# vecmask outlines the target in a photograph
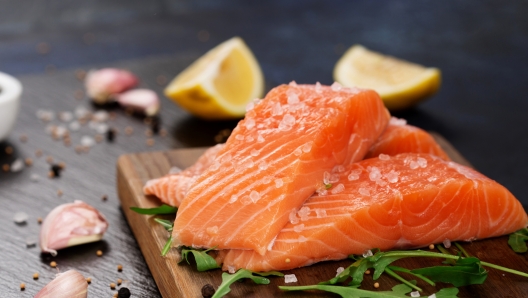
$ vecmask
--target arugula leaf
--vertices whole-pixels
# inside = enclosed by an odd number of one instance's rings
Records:
[[[372,291],[364,290],[353,287],[322,285],[298,286],[279,286],[279,289],[286,291],[313,290],[319,290],[334,293],[339,295],[344,298],[390,298],[388,297],[404,298],[402,297],[409,298],[405,294],[410,293],[412,289],[408,286],[404,284],[400,284],[393,287],[391,291]]]
[[[426,277],[420,274],[418,274],[411,272],[411,270],[404,268],[396,266],[387,266],[387,268],[393,271],[403,272],[414,276],[423,280],[432,286],[435,286],[435,283]]]
[[[436,266],[411,270],[412,273],[421,274],[427,276],[433,281],[450,283],[457,287],[475,284],[481,284],[487,279],[487,271],[482,267],[479,259],[475,258],[459,258],[456,262],[454,266]]]
[[[136,213],[148,215],[167,214],[174,214],[176,213],[178,208],[164,204],[160,206],[153,208],[148,208],[130,207],[131,210],[136,212]]]
[[[173,222],[170,222],[172,221],[156,218],[154,220],[163,226],[168,232],[172,232],[173,228]]]
[[[361,260],[359,260],[354,263],[345,269],[335,277],[327,281],[321,282],[320,281],[319,285],[333,285],[337,283],[341,283],[343,282],[351,276],[353,275],[357,268],[357,266]],[[354,286],[359,288],[359,285]]]
[[[509,239],[508,242],[509,246],[513,249],[514,252],[519,253],[524,253],[528,251],[528,248],[525,242],[528,241],[528,230],[527,228],[523,228],[509,235]]]
[[[187,248],[182,249],[181,253],[182,257],[180,264],[184,259],[189,264],[190,264],[188,256],[190,252],[194,257],[197,268],[199,272],[206,271],[212,269],[221,268],[217,263],[214,258],[206,253],[215,248],[213,248],[206,250],[198,250]]]
[[[273,271],[261,273],[254,272],[244,269],[239,269],[235,274],[222,273],[222,282],[216,291],[212,298],[217,298],[222,297],[228,294],[231,290],[230,285],[237,281],[241,279],[246,278],[252,279],[255,283],[260,284],[270,284],[270,279],[261,276],[271,276],[269,275],[278,276],[283,276],[283,274],[279,272]],[[254,274],[258,275],[260,276],[255,276]]]
[[[168,252],[170,249],[171,248],[173,239],[172,236],[169,236],[169,237],[163,248],[161,252],[161,256],[165,256]]]
[[[435,293],[436,298],[456,298],[459,291],[458,288],[444,288]]]

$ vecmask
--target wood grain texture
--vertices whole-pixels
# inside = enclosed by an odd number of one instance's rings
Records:
[[[128,154],[120,157],[117,166],[117,177],[118,191],[124,212],[162,295],[166,298],[179,297],[201,297],[201,288],[208,283],[216,287],[221,283],[221,269],[199,272],[186,263],[178,264],[180,254],[173,248],[164,258],[159,255],[169,235],[164,228],[153,220],[153,216],[140,215],[130,210],[129,207],[136,206],[148,208],[160,205],[160,201],[156,197],[143,195],[142,188],[147,180],[165,175],[173,165],[182,168],[189,166],[204,152],[205,148],[194,148],[155,152]],[[484,285],[463,287],[459,297],[522,297],[523,293],[528,293],[528,279],[490,269],[488,280]],[[507,236],[462,244],[470,254],[489,262],[515,269],[528,272],[528,262],[525,255],[517,255],[507,246]],[[284,285],[284,279],[271,277],[271,285],[263,286],[256,285],[249,281],[234,284],[228,297],[334,297],[334,295],[317,292],[291,292],[285,293],[279,290],[277,286]],[[295,274],[299,282],[290,285],[306,285],[313,284],[335,277],[337,267],[346,267],[352,263],[348,260],[324,262],[307,267],[290,270],[284,274]],[[470,166],[458,151],[441,136],[433,133],[436,140],[454,161]],[[413,259],[399,261],[394,264],[409,268],[439,265],[441,260]],[[388,290],[398,282],[386,275],[379,279],[380,290]],[[370,275],[365,278],[362,288],[373,290],[373,281]],[[445,286],[440,284],[435,288],[421,284],[428,295]]]

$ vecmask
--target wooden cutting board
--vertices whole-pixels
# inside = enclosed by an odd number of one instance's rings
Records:
[[[129,154],[120,157],[117,164],[117,187],[123,210],[153,276],[164,298],[175,297],[202,297],[201,288],[208,283],[216,287],[221,284],[221,273],[220,269],[203,272],[198,271],[186,263],[178,264],[179,255],[176,249],[172,249],[165,257],[161,257],[160,253],[169,235],[162,226],[156,223],[153,216],[139,215],[129,209],[134,206],[145,208],[157,207],[161,204],[157,198],[143,195],[142,188],[147,180],[165,175],[173,165],[183,169],[191,165],[203,152],[206,148],[196,148],[157,152]],[[524,297],[528,295],[528,279],[493,269],[489,269],[489,275],[484,285],[461,287],[459,297]],[[485,261],[521,271],[528,272],[527,254],[521,255],[515,253],[507,246],[507,236],[462,244],[470,254]],[[277,286],[284,285],[284,278],[272,277],[270,285],[257,285],[248,280],[234,284],[228,297],[336,297],[336,295],[319,292],[292,292],[286,293],[279,290]],[[348,267],[352,261],[345,260],[341,261],[324,262],[307,267],[283,272],[288,274],[295,273],[299,282],[287,285],[310,285],[335,277],[337,267]],[[405,259],[394,264],[411,269],[419,267],[439,265],[442,260],[434,259]],[[466,165],[470,165],[447,141],[438,135],[434,135],[439,143],[454,161]],[[379,290],[387,290],[399,283],[386,275],[377,280],[380,285]],[[424,290],[423,295],[429,295],[446,286],[445,284],[438,284],[436,289],[421,282],[420,285]],[[362,285],[363,289],[374,289],[371,275],[367,275]]]

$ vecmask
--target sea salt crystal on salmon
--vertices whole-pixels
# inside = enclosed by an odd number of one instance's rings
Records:
[[[292,209],[299,209],[305,200],[311,196],[322,182],[324,172],[331,172],[336,165],[346,164],[362,159],[374,141],[379,137],[389,121],[389,115],[377,93],[370,90],[343,88],[337,91],[327,86],[298,85],[294,86],[282,85],[270,91],[266,97],[247,112],[245,120],[240,121],[216,159],[219,165],[216,169],[211,167],[198,177],[181,203],[173,230],[173,244],[177,246],[214,247],[221,249],[245,249],[264,254],[267,247],[287,222]],[[218,226],[217,234],[206,233],[206,228]],[[250,167],[242,165],[259,165],[264,161],[268,164],[265,170],[258,166]],[[277,187],[278,183],[263,183],[282,179],[282,186]],[[228,153],[233,162],[225,162],[223,158]],[[259,156],[251,155],[252,150],[259,150]],[[282,114],[277,113],[277,103],[281,106]],[[264,138],[266,142],[257,142],[259,135]],[[239,199],[233,200],[233,195]],[[249,137],[254,141],[247,141]]]
[[[257,271],[286,270],[309,265],[320,261],[344,259],[351,254],[362,254],[374,248],[385,250],[396,248],[409,248],[422,247],[434,243],[463,240],[468,241],[507,234],[526,226],[528,218],[520,202],[503,186],[472,169],[431,155],[410,153],[392,156],[390,160],[382,160],[373,158],[361,161],[349,166],[339,182],[345,186],[344,190],[336,194],[329,193],[325,196],[313,196],[304,203],[303,207],[318,210],[316,214],[305,214],[301,230],[297,224],[287,223],[277,236],[271,249],[262,255],[250,250],[227,250],[219,252],[218,261],[223,262],[224,269],[229,266]],[[381,186],[370,179],[368,169],[377,168],[380,172],[383,180],[392,180],[390,173],[398,173],[399,180]],[[406,160],[418,160],[420,157],[428,162],[426,167],[413,170],[406,164]],[[359,180],[347,180],[348,173],[360,170]],[[424,177],[437,177],[434,181]],[[367,191],[370,195],[365,195],[362,191]]]

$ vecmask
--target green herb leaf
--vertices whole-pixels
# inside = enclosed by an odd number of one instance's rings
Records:
[[[435,286],[435,283],[426,277],[420,274],[418,274],[411,272],[411,270],[404,268],[396,266],[387,266],[387,268],[393,270],[391,271],[403,272],[414,276],[423,280],[432,286]]]
[[[206,253],[215,248],[213,248],[206,250],[199,250],[188,248],[184,248],[181,252],[182,258],[180,261],[181,263],[184,259],[189,265],[190,263],[188,258],[190,252],[194,257],[198,272],[199,271],[205,271],[213,269],[220,268],[215,259]]]
[[[157,218],[153,219],[160,224],[169,232],[171,232],[173,229],[173,222],[170,222],[172,221]]]
[[[479,259],[475,258],[459,258],[456,262],[454,266],[436,266],[412,270],[410,271],[413,273],[424,275],[436,282],[443,282],[450,283],[457,287],[475,284],[481,284],[487,279],[487,271],[482,267]]]
[[[519,253],[524,253],[528,251],[528,248],[526,244],[526,241],[528,241],[528,230],[527,228],[523,228],[509,235],[509,239],[508,242],[509,246],[513,249],[514,252]]]
[[[148,215],[167,214],[175,214],[177,211],[177,209],[178,208],[163,204],[161,206],[153,208],[148,208],[130,207],[131,210],[136,212],[136,213]]]
[[[329,184],[325,184],[325,188],[328,189],[329,189],[333,186],[332,185],[330,182]]]
[[[260,273],[253,272],[245,269],[239,269],[235,274],[222,273],[222,282],[216,291],[212,298],[217,298],[222,297],[228,294],[231,290],[230,285],[237,281],[241,279],[247,278],[252,279],[255,283],[260,284],[268,284],[270,283],[269,279],[261,276],[268,276],[272,275],[277,276],[283,276],[283,274],[275,271]],[[255,276],[254,274],[258,275],[260,276]]]
[[[170,236],[164,246],[161,253],[161,256],[165,256],[168,252],[170,249],[172,245],[172,240],[173,242],[172,236]]]
[[[404,294],[411,292],[411,288],[404,284],[400,284],[393,287],[391,291],[371,291],[359,289],[352,287],[339,286],[323,285],[299,286],[279,286],[280,289],[286,291],[313,290],[319,290],[334,293],[340,295],[344,298],[394,298],[392,297],[401,298],[409,298]]]
[[[444,288],[435,293],[436,298],[455,298],[459,297],[457,295],[459,291],[458,288]]]

